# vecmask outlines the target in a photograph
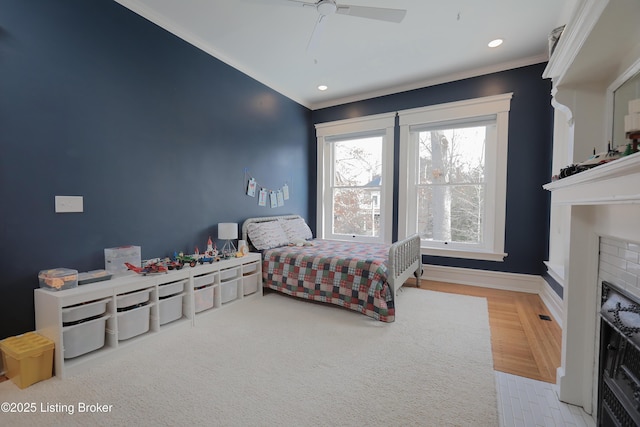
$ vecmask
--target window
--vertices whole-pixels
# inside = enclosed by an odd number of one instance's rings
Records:
[[[395,122],[395,113],[320,124],[316,125],[318,148],[318,213],[317,236],[323,238],[377,242],[391,242],[393,190],[392,182],[393,174],[393,133]]]
[[[439,105],[399,112],[400,134],[399,238],[418,232],[421,237],[423,254],[500,261],[506,256],[504,249],[505,206],[506,202],[506,170],[508,135],[508,115],[512,93]]]

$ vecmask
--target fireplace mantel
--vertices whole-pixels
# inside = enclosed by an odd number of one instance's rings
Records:
[[[563,272],[563,333],[561,365],[557,372],[558,396],[562,401],[583,407],[587,413],[596,414],[597,378],[594,374],[599,365],[596,351],[599,334],[598,309],[598,274],[600,237],[604,236],[631,242],[640,242],[640,229],[637,221],[640,216],[640,154],[637,153],[542,186],[551,193],[549,265],[560,265]],[[586,160],[595,148],[602,151],[611,137],[613,110],[613,92],[624,76],[630,76],[640,69],[640,27],[637,23],[640,7],[639,0],[580,0],[542,76],[552,80],[554,114],[554,155],[552,168],[556,174],[566,164]]]
[[[640,203],[640,153],[636,153],[594,168],[544,185],[543,188],[553,192],[553,203],[567,205],[592,205],[634,203]]]

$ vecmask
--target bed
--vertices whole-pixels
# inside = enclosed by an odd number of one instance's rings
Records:
[[[304,219],[297,215],[285,215],[268,217],[250,218],[242,224],[242,237],[251,249],[261,251],[263,262],[263,287],[296,297],[336,305],[359,312],[382,322],[393,322],[395,318],[395,298],[400,288],[408,278],[415,276],[419,282],[422,271],[419,236],[415,235],[390,245],[318,239],[312,239],[311,232]]]

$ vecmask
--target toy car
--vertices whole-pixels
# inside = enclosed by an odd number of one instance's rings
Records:
[[[180,270],[183,266],[184,265],[176,261],[174,261],[167,257],[163,262],[164,264],[168,269],[169,270]]]
[[[211,264],[215,261],[219,260],[213,257],[214,256],[210,256],[207,254],[204,255],[201,255],[198,261],[201,264],[205,264],[203,263],[207,262]]]
[[[180,265],[189,264],[190,267],[195,267],[197,264],[198,260],[193,256],[189,255],[185,255],[181,252],[175,256],[175,259]]]

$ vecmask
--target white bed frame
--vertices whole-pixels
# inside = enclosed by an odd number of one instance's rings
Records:
[[[420,248],[420,238],[417,234],[392,244],[389,250],[388,266],[388,282],[392,289],[394,297],[405,282],[412,276],[416,278],[418,287],[420,284],[420,277],[422,273],[422,268]],[[248,234],[248,225],[252,223],[266,222],[280,220],[288,220],[302,218],[298,215],[284,215],[280,216],[249,218],[243,222],[242,229],[242,238],[246,241],[250,248],[252,248]]]

